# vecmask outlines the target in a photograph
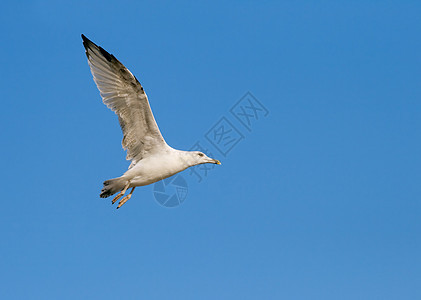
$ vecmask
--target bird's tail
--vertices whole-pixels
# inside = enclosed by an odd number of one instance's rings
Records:
[[[127,179],[120,177],[112,179],[108,180],[107,180],[103,183],[103,187],[101,191],[100,196],[101,198],[105,198],[110,196],[120,191],[124,188],[127,183]]]

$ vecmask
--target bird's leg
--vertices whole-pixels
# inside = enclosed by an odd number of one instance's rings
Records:
[[[126,202],[130,199],[133,192],[135,188],[134,186],[128,195],[127,195],[122,199],[120,201],[117,207],[117,209],[119,208]]]
[[[129,187],[130,183],[130,181],[128,181],[126,185],[120,193],[118,193],[116,197],[112,200],[112,204],[114,204],[117,200],[123,196]]]

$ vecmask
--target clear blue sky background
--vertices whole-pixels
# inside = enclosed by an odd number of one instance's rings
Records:
[[[271,1],[172,2],[153,1],[3,1],[0,5],[0,49],[2,108],[0,112],[2,205],[0,216],[0,289],[3,299],[421,299],[421,158],[421,4],[417,1]],[[103,105],[89,70],[80,36],[81,32],[117,56],[138,78],[144,86],[164,137],[174,148],[187,149],[204,135],[249,90],[269,109],[269,115],[255,123],[251,133],[241,129],[246,137],[225,157],[214,151],[223,164],[212,170],[201,184],[186,172],[181,173],[189,184],[189,195],[181,206],[171,209],[162,207],[155,201],[151,186],[136,189],[133,198],[119,210],[98,196],[103,180],[121,175],[128,166],[120,144],[121,135],[116,116]]]

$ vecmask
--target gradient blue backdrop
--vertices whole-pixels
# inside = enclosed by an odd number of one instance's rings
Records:
[[[421,299],[421,170],[421,20],[420,1],[270,1],[173,2],[149,1],[4,1],[0,4],[1,126],[1,169],[2,207],[0,214],[0,289],[3,299]],[[138,78],[144,86],[164,137],[174,148],[189,149],[246,91],[251,91],[269,110],[269,115],[255,123],[251,132],[225,157],[215,152],[222,163],[200,184],[185,171],[182,175],[189,181],[189,195],[182,205],[173,209],[163,208],[154,200],[151,186],[136,189],[132,199],[118,211],[98,195],[103,180],[121,175],[128,166],[120,144],[121,135],[116,116],[103,105],[89,70],[80,36],[81,32],[117,56]]]

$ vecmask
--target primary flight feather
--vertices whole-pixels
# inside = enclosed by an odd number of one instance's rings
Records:
[[[167,145],[159,130],[151,110],[145,91],[134,75],[120,62],[112,55],[91,41],[82,34],[83,43],[94,80],[99,90],[104,104],[117,114],[123,134],[122,146],[127,152],[126,159],[131,161],[129,169],[120,177],[105,181],[100,197],[108,197],[118,192],[117,196],[112,200],[113,204],[125,194],[128,189],[132,188],[129,194],[122,198],[116,208],[120,208],[131,196],[135,187],[147,185],[166,178],[195,165],[207,163],[221,164],[218,160],[207,157],[204,153],[197,151],[183,151],[174,149]]]

